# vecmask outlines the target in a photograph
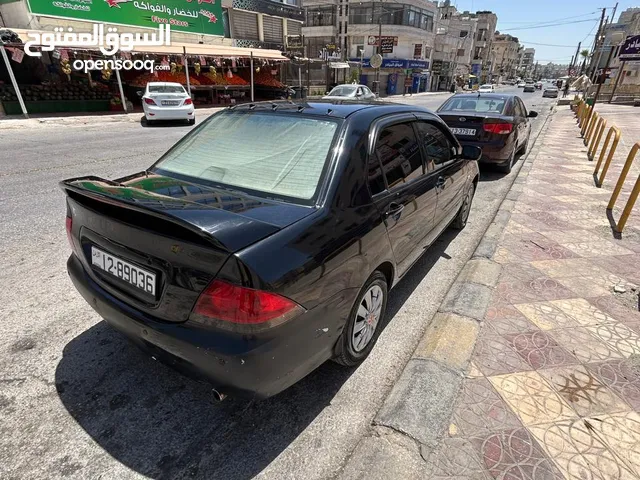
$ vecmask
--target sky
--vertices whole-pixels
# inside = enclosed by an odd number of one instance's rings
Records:
[[[578,42],[582,41],[582,49],[591,47],[599,23],[602,8],[607,8],[605,17],[611,15],[616,0],[537,0],[533,1],[519,0],[452,0],[451,3],[460,11],[475,11],[490,10],[498,16],[498,30],[502,33],[507,33],[517,37],[522,45],[536,49],[535,60],[544,65],[550,62],[568,64],[576,50]],[[615,19],[620,12],[632,7],[640,7],[640,0],[619,1]],[[542,28],[541,23],[562,23],[563,25]]]

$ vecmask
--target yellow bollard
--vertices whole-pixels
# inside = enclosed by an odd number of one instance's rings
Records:
[[[612,195],[609,203],[606,210],[612,210],[614,207],[622,187],[626,179],[628,173],[637,153],[640,148],[640,142],[637,142],[632,148],[628,156],[619,178]],[[635,202],[635,198],[633,198],[633,193],[637,194],[635,187],[634,186],[634,191],[631,196],[629,200]]]
[[[594,135],[588,150],[588,157],[589,161],[593,161],[603,134],[604,130],[606,127],[607,122],[602,116],[599,121],[595,130],[595,135]]]
[[[583,109],[582,115],[579,124],[581,128],[581,130],[585,126],[587,119],[590,115],[590,114],[592,107],[588,105],[586,105]]]
[[[603,160],[610,140],[613,134],[615,133],[615,137],[610,150],[602,172],[596,184],[597,187],[601,187],[612,160],[618,144],[620,139],[621,134],[620,130],[616,126],[612,126],[609,131],[606,137],[597,163],[594,172],[595,177],[597,175]]]
[[[588,145],[592,135],[596,124],[599,119],[599,115],[596,111],[596,113],[594,113],[590,122],[587,128],[585,136],[583,141],[586,147],[587,144]]]
[[[640,193],[640,174],[637,179],[631,194],[624,209],[619,221],[616,226],[616,230],[618,233],[622,233],[632,209]]]
[[[584,137],[592,119],[595,114],[594,110],[593,112],[593,107],[590,107],[583,122],[583,124],[581,130],[581,135]]]

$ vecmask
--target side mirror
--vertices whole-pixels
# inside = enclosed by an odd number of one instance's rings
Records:
[[[462,151],[460,157],[461,159],[476,161],[480,159],[482,155],[482,150],[480,147],[468,145],[462,146]]]
[[[138,91],[136,92],[139,97],[142,97],[143,95],[143,91]]]
[[[326,91],[328,92],[325,92],[325,95],[329,95],[330,92]]]
[[[361,92],[357,92],[356,95],[356,97],[361,97],[363,94]]]
[[[538,112],[534,111],[529,111],[527,115],[528,118],[534,118],[538,116]]]

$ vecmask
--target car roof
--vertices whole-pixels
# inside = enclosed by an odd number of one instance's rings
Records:
[[[479,97],[483,98],[505,99],[515,97],[518,95],[506,93],[460,93],[448,98],[464,98],[475,99]]]
[[[148,82],[147,85],[160,86],[183,86],[179,83],[175,82]]]
[[[289,114],[293,112],[299,112],[308,115],[326,116],[344,119],[355,113],[366,111],[376,116],[380,116],[394,113],[417,112],[427,113],[436,116],[431,110],[421,107],[410,105],[405,105],[393,102],[385,102],[377,100],[373,101],[343,101],[332,99],[325,100],[303,101],[289,101],[283,100],[268,102],[257,102],[231,106],[226,110],[234,110],[238,111],[253,110],[262,111],[269,110],[275,114]]]

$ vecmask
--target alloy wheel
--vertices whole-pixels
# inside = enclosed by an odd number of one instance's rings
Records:
[[[358,309],[351,340],[351,346],[355,352],[360,352],[369,344],[374,335],[382,313],[383,299],[384,294],[381,288],[377,285],[372,285],[365,293],[362,298]]]

